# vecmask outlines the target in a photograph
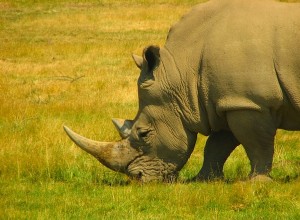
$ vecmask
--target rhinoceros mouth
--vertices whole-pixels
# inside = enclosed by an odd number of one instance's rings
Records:
[[[128,165],[126,174],[132,179],[134,179],[143,182],[161,181],[164,182],[173,182],[177,180],[178,174],[177,166],[172,163],[169,163],[162,160],[158,158],[151,158],[147,156],[139,156]]]

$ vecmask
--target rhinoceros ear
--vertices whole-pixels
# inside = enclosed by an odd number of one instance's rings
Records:
[[[144,51],[144,59],[146,60],[148,68],[148,71],[151,72],[159,65],[160,61],[160,52],[159,54],[160,48],[157,46],[148,46]]]
[[[119,133],[122,138],[123,139],[127,138],[130,134],[131,133],[131,129],[134,123],[133,120],[129,120],[113,118],[112,121]]]
[[[132,53],[132,57],[136,65],[139,69],[142,69],[143,61],[143,57],[133,54]]]

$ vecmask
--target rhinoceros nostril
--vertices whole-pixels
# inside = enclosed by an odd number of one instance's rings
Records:
[[[138,179],[141,179],[143,175],[144,174],[140,171],[137,176]]]

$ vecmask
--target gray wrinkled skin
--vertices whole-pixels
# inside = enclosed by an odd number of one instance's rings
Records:
[[[145,49],[142,57],[134,55],[134,59],[141,72],[138,81],[139,109],[136,118],[130,123],[115,123],[122,137],[128,140],[128,147],[140,152],[134,160],[126,162],[126,174],[133,178],[139,179],[145,182],[154,180],[173,181],[192,153],[198,133],[209,136],[205,147],[203,167],[194,180],[207,180],[223,177],[223,165],[230,154],[239,144],[243,145],[251,164],[251,176],[267,176],[271,170],[274,150],[274,138],[277,128],[289,130],[300,130],[300,3],[289,4],[266,0],[213,0],[195,7],[170,29],[166,43],[163,47],[151,46]]]

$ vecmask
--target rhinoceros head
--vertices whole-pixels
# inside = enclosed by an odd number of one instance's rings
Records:
[[[122,137],[122,140],[114,143],[100,142],[87,139],[77,134],[65,126],[65,130],[71,139],[80,147],[98,159],[103,164],[112,170],[124,173],[133,178],[146,182],[154,180],[165,181],[173,181],[177,176],[178,172],[186,162],[192,152],[196,139],[196,133],[192,132],[187,129],[181,116],[178,112],[178,105],[174,96],[174,90],[180,81],[176,67],[166,49],[154,46],[150,46],[144,50],[143,57],[133,55],[136,65],[140,68],[141,72],[138,81],[139,110],[134,120],[129,120],[113,119],[114,124]]]

